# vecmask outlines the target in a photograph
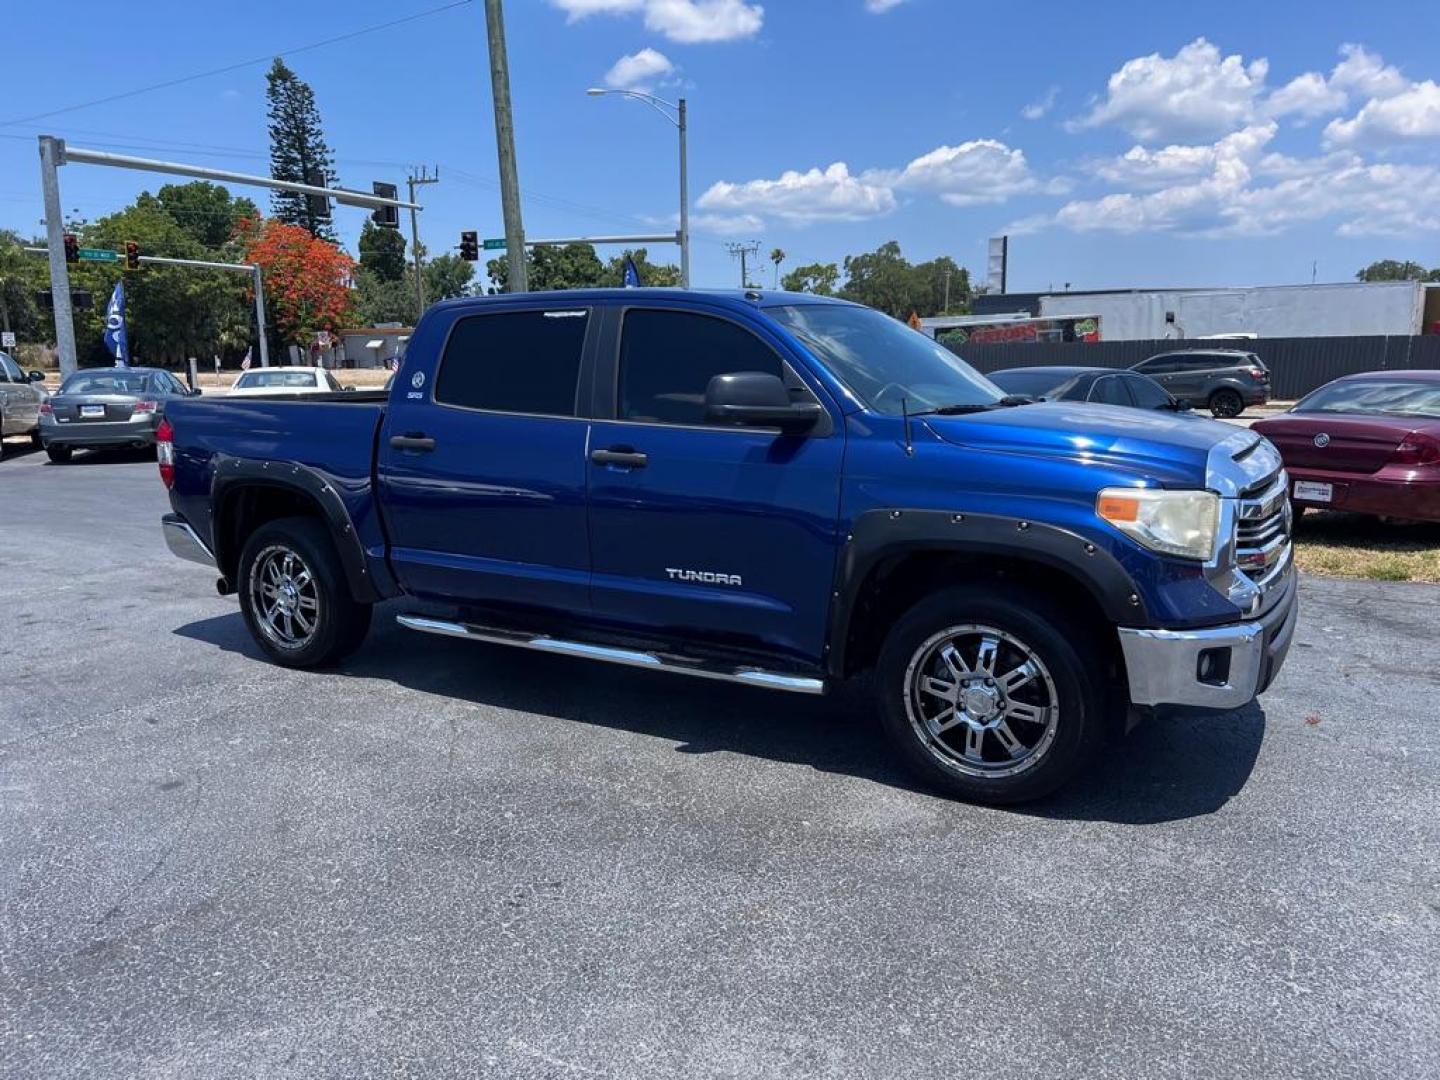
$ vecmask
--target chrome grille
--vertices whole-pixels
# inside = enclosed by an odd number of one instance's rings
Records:
[[[1237,568],[1262,587],[1287,567],[1291,551],[1291,513],[1288,497],[1288,478],[1283,471],[1261,484],[1243,494],[1236,504],[1235,551]]]

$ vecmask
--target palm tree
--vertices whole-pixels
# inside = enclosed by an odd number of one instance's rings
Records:
[[[779,284],[779,270],[781,263],[786,259],[786,253],[781,249],[777,247],[772,249],[769,255],[770,260],[774,265],[774,288],[778,290]]]

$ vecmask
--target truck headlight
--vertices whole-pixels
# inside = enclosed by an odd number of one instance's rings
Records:
[[[1144,546],[1156,552],[1204,561],[1214,558],[1220,514],[1220,499],[1210,491],[1127,488],[1106,488],[1098,494],[1096,506],[1098,516]]]

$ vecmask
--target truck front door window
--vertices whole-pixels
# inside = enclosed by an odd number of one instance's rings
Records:
[[[762,372],[784,377],[780,357],[752,333],[725,320],[684,312],[656,310],[630,310],[624,315],[619,370],[619,417],[629,421],[697,425],[706,424],[705,392],[713,376],[738,372]]]

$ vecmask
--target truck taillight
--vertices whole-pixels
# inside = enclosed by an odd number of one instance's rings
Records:
[[[161,419],[156,431],[157,445],[157,458],[161,479],[167,489],[173,488],[175,473],[175,459],[173,439],[173,429],[168,419]]]
[[[1440,439],[1420,432],[1413,432],[1406,436],[1392,454],[1391,463],[1416,466],[1440,464]]]

